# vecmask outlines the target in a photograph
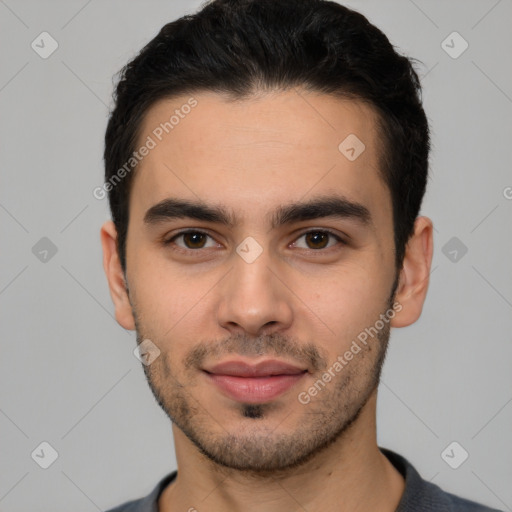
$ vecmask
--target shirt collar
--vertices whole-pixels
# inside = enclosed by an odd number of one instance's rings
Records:
[[[403,495],[395,512],[410,512],[418,509],[419,506],[423,511],[435,510],[450,510],[451,508],[449,497],[437,486],[423,479],[409,461],[402,456],[386,448],[379,448],[380,450],[400,473],[403,477],[405,481],[405,487]],[[161,479],[149,495],[137,502],[137,506],[131,512],[158,512],[158,500],[164,489],[177,477],[177,470],[175,470]]]

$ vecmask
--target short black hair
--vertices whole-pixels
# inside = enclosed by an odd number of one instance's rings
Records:
[[[122,179],[113,184],[113,179],[135,151],[145,114],[157,101],[187,93],[210,91],[227,94],[234,99],[244,99],[257,92],[268,90],[286,90],[292,87],[359,100],[371,105],[377,113],[381,145],[380,172],[392,198],[396,269],[401,268],[407,242],[414,231],[414,223],[419,211],[427,183],[430,139],[428,122],[422,104],[419,78],[413,67],[414,60],[398,53],[385,35],[361,14],[332,1],[322,0],[213,0],[203,5],[197,13],[185,16],[163,26],[157,35],[120,72],[120,78],[113,95],[115,105],[110,115],[105,136],[105,182],[115,185],[108,188],[111,213],[118,235],[117,244],[122,268],[126,273],[126,241],[129,218],[129,198],[134,172],[124,173]]]

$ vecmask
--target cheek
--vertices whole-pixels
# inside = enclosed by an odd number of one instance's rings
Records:
[[[130,283],[130,287],[133,292],[134,305],[138,317],[145,328],[161,335],[167,332],[186,312],[187,305],[190,301],[186,298],[190,292],[188,288],[181,283],[179,277],[171,274],[166,270],[162,269],[148,263],[144,265],[137,265],[133,261]]]
[[[312,310],[321,322],[326,324],[333,333],[332,343],[337,346],[349,342],[368,326],[373,324],[382,312],[387,298],[387,291],[381,277],[370,274],[364,267],[352,267],[354,268],[330,272],[329,280],[315,279],[315,293],[303,293],[304,304]],[[308,290],[308,285],[304,282],[302,290]]]
[[[141,325],[147,332],[151,332],[162,343],[171,343],[175,339],[181,340],[190,333],[197,333],[202,330],[203,334],[211,325],[213,314],[211,308],[211,298],[214,294],[208,295],[208,291],[214,288],[220,277],[216,273],[204,272],[200,275],[194,275],[178,266],[173,266],[161,258],[145,258],[142,252],[140,256],[133,260],[131,286],[134,292],[133,296],[137,315],[140,319]]]

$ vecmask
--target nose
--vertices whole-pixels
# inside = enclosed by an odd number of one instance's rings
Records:
[[[284,283],[283,277],[279,275],[279,271],[275,265],[272,269],[268,251],[264,250],[260,256],[250,264],[236,254],[234,261],[234,267],[222,282],[219,292],[219,298],[217,317],[220,326],[235,334],[248,334],[256,336],[286,329],[292,324],[293,312],[291,302],[293,295]]]

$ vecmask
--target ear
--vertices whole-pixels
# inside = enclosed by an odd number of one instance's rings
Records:
[[[103,250],[103,266],[108,282],[111,296],[115,309],[115,317],[118,323],[124,328],[130,330],[135,330],[135,324],[132,312],[132,308],[129,300],[127,288],[118,253],[117,246],[117,232],[113,221],[107,221],[103,225],[100,231],[101,242]]]
[[[417,217],[414,226],[414,233],[408,241],[395,298],[402,308],[391,321],[391,327],[404,327],[412,324],[420,317],[428,288],[433,250],[433,223],[428,217]]]

